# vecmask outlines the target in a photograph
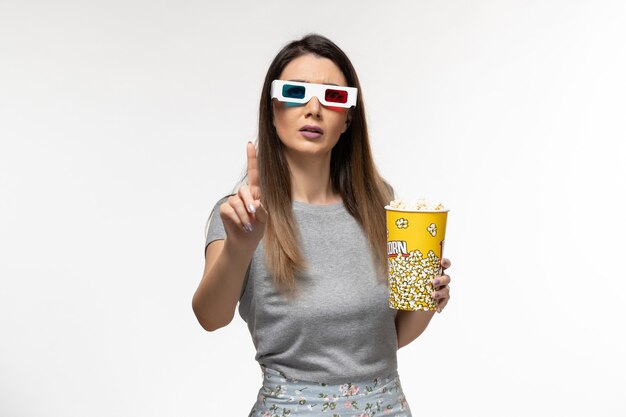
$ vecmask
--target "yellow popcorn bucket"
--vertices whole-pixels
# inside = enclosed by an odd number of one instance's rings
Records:
[[[436,309],[437,305],[436,300],[431,297],[433,290],[431,280],[441,273],[441,260],[445,237],[448,210],[433,211],[423,210],[417,211],[386,206],[389,294],[389,306],[394,309],[415,311],[420,310],[431,311]]]

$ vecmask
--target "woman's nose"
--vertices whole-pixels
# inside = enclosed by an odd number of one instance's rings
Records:
[[[317,97],[312,97],[307,103],[305,107],[305,108],[307,112],[307,116],[312,115],[318,118],[321,116],[321,104],[318,99]]]

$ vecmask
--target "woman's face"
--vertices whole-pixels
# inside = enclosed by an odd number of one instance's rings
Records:
[[[335,107],[331,108],[323,106],[315,96],[307,104],[291,106],[276,99],[273,100],[273,123],[279,137],[285,148],[286,156],[299,157],[307,155],[314,156],[328,156],[338,141],[341,134],[347,129],[348,109]],[[281,80],[296,81],[320,84],[332,84],[342,86],[347,86],[346,79],[337,65],[329,59],[307,54],[294,59],[285,67],[279,78]],[[314,134],[301,130],[306,125],[322,128],[322,134],[318,137]]]

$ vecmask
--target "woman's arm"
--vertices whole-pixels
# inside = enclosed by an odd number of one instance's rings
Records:
[[[221,204],[219,212],[226,236],[225,240],[217,240],[210,243],[206,249],[205,267],[202,279],[192,299],[192,308],[201,326],[208,331],[213,331],[230,323],[234,315],[248,266],[259,243],[263,236],[268,214],[260,200],[261,196],[255,146],[249,141],[247,147],[248,169],[248,185],[242,185],[236,194],[229,197],[227,201]]]
[[[231,247],[227,241],[217,240],[207,245],[205,267],[202,279],[192,299],[192,307],[197,319],[203,328],[208,331],[213,331],[225,326],[232,321],[241,291],[246,271],[253,254],[250,250],[238,251]]]
[[[399,310],[396,316],[395,322],[398,342],[398,349],[409,344],[419,336],[427,327],[435,312],[436,311],[411,311]]]

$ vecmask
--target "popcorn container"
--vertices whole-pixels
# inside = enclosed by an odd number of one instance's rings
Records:
[[[441,273],[441,260],[445,237],[448,210],[412,210],[386,206],[388,266],[389,294],[389,308],[401,310],[420,310],[429,311],[436,310],[437,304],[435,299],[431,298],[433,290],[431,280]]]

